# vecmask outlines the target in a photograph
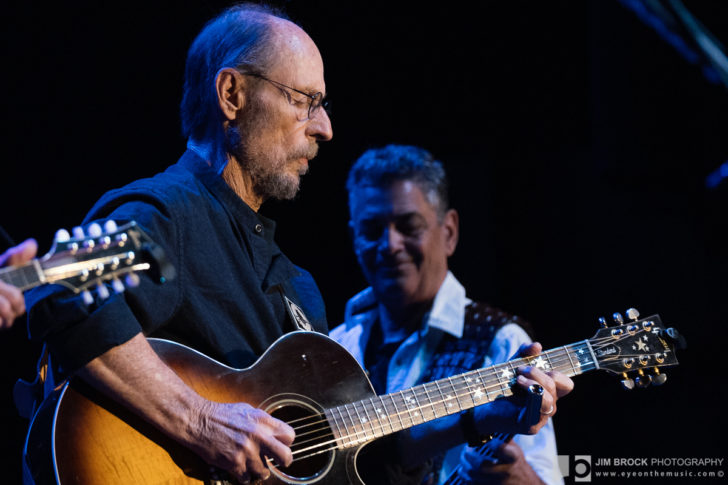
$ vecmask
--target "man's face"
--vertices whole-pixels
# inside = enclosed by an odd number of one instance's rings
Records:
[[[332,138],[331,122],[324,109],[320,109],[308,120],[309,99],[303,95],[264,80],[248,76],[247,80],[253,88],[243,112],[233,125],[236,131],[233,152],[244,170],[250,175],[254,191],[264,199],[270,198],[287,199],[293,198],[299,189],[301,175],[307,173],[309,161],[317,155],[319,141],[326,141]],[[326,93],[323,72],[323,63],[318,50],[312,40],[301,29],[288,24],[278,27],[280,34],[274,42],[278,54],[272,68],[264,74],[267,78],[310,94],[318,92]]]
[[[435,209],[428,201],[419,186],[410,180],[395,181],[389,187],[360,187],[352,195],[352,218],[351,223],[354,239],[354,248],[365,276],[373,288],[378,300],[388,306],[392,305],[401,308],[414,304],[430,302],[435,296],[448,271],[447,259],[454,251],[457,242],[458,228],[457,214],[453,209],[447,212],[441,222]]]

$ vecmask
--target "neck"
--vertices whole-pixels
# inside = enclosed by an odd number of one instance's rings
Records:
[[[214,168],[232,190],[252,209],[257,213],[264,200],[262,197],[255,193],[250,176],[243,170],[234,156],[228,153],[222,148],[216,149],[212,143],[189,140],[187,144],[188,149],[192,150],[205,160],[208,165]]]
[[[432,309],[432,301],[405,306],[386,305],[380,302],[380,308],[381,324],[385,342],[388,340],[396,340],[409,335],[420,327],[426,314]]]

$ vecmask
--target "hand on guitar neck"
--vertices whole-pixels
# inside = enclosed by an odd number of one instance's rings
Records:
[[[534,366],[523,366],[516,369],[518,374],[516,380],[518,387],[523,390],[527,390],[533,386],[541,386],[544,390],[539,408],[529,412],[531,396],[528,392],[517,393],[509,399],[500,399],[493,402],[490,407],[483,407],[475,408],[475,423],[478,431],[482,436],[494,432],[498,432],[514,434],[535,434],[547,423],[549,418],[555,414],[557,400],[570,392],[574,386],[573,381],[562,373],[554,370],[546,371]],[[541,353],[542,347],[540,343],[530,343],[522,346],[512,359],[535,357]]]
[[[25,303],[22,291],[14,286],[0,280],[0,329],[4,330],[10,328],[13,324],[14,320],[25,312]],[[37,254],[37,245],[36,241],[32,239],[28,239],[20,244],[9,249],[0,256],[0,267],[13,266],[20,266],[30,261]]]

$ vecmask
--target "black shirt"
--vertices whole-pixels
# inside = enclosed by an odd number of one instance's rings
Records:
[[[250,365],[280,336],[296,328],[287,311],[284,296],[302,308],[315,331],[328,333],[323,300],[311,275],[291,263],[274,242],[275,223],[251,210],[206,162],[189,150],[178,163],[152,178],[139,180],[104,195],[86,217],[84,224],[112,219],[119,224],[133,220],[162,248],[178,273],[175,279],[161,285],[141,273],[141,285],[85,308],[80,298],[54,286],[42,287],[27,293],[31,337],[46,340],[52,356],[67,371],[75,370],[111,348],[127,341],[140,332],[150,337],[166,338],[184,344],[228,365],[241,368]]]

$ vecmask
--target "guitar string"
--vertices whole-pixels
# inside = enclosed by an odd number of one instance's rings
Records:
[[[338,438],[342,442],[348,439],[351,442],[349,446],[352,446],[359,443],[356,442],[363,442],[372,439],[372,436],[368,436],[369,432],[365,429],[366,427],[362,422],[361,431],[356,431],[356,424],[353,424],[354,430],[354,434],[350,433],[347,435],[343,435]],[[333,440],[317,444],[303,449],[299,449],[293,452],[294,455],[300,453],[332,444],[336,442],[336,438],[331,431],[322,436],[318,436],[317,439],[325,438],[331,436]],[[382,433],[387,427],[385,424],[378,426],[379,430],[375,429],[375,427],[371,420],[368,421],[369,425],[374,433],[375,438],[377,433]],[[334,449],[336,449],[336,445],[334,447],[319,451],[315,453],[295,458],[294,461],[301,459],[307,458],[316,454]],[[305,440],[303,441],[298,441],[292,446],[292,450],[296,444],[303,445],[311,442],[315,440]],[[414,409],[410,408],[403,413],[410,415],[412,411],[417,409],[421,410],[426,406],[420,406]],[[458,394],[456,391],[456,396],[448,399],[457,399],[466,395],[471,394],[469,390],[467,392],[458,396]],[[502,388],[504,383],[498,383],[493,385],[489,387],[497,387]],[[446,400],[432,402],[431,405],[443,404]],[[333,429],[329,426],[325,428],[322,429],[326,431]],[[410,418],[412,425],[415,425],[414,418]],[[367,414],[366,408],[362,403],[362,407]],[[359,437],[360,433],[364,435],[364,439]],[[351,440],[353,435],[355,437],[355,441]],[[393,428],[390,423],[389,428],[393,430]],[[467,389],[464,387],[459,390]],[[349,426],[344,425],[345,429]],[[420,394],[424,397],[425,397],[425,394]],[[394,413],[397,414],[403,414],[401,413]],[[495,370],[494,368],[489,370]],[[467,407],[473,407],[472,405]],[[381,417],[377,418],[381,420]],[[310,434],[311,432],[305,433]],[[496,374],[491,375],[495,376]],[[557,365],[561,365],[560,363]],[[341,413],[343,417],[343,413]],[[436,417],[436,413],[434,413]]]
[[[501,369],[507,365],[511,366],[521,361],[524,361],[521,363],[516,365],[516,368],[524,364],[522,363],[528,364],[528,359],[532,359],[536,357],[530,357],[526,358],[523,358],[506,362],[492,366],[479,369],[462,374],[459,376],[453,376],[450,378],[446,378],[441,380],[455,379],[461,376],[468,374],[480,372],[491,372],[495,375],[500,372]],[[584,346],[584,342],[580,342],[578,343],[553,349],[548,352],[565,352],[566,347]],[[309,418],[308,416],[299,418],[286,422],[290,425],[303,421]],[[386,396],[376,396],[380,398]],[[568,359],[570,363],[573,360]],[[565,362],[567,360],[561,359]],[[420,388],[421,386],[415,386]]]
[[[546,355],[550,363],[553,370],[559,370],[558,368],[566,363],[565,354],[569,361],[569,365],[562,368],[567,369],[571,367],[575,373],[575,368],[568,352],[567,345],[553,350],[541,355]],[[360,441],[367,441],[373,437],[366,438],[369,432],[365,429],[366,427],[362,421],[361,431],[356,430],[356,424],[352,423],[355,432],[340,436],[339,438],[343,443],[347,438],[350,442],[350,447],[356,444]],[[317,444],[317,445],[295,451],[294,454],[306,451],[337,442],[330,425],[326,427],[300,434],[299,436],[303,436],[315,432],[324,431],[325,435],[319,435],[316,439],[326,438],[330,435],[335,440]],[[462,375],[471,374],[486,374],[479,377],[481,380],[496,377],[499,369],[503,368],[503,364],[470,372]],[[468,387],[467,386],[457,390],[452,386],[456,393],[455,397],[449,398],[439,401],[435,401],[429,402],[427,406],[433,407],[433,419],[438,418],[435,408],[436,405],[444,403],[448,399],[457,399],[460,404],[459,398],[471,393],[469,388],[465,394],[459,395],[459,392]],[[418,396],[425,397],[430,401],[429,392],[424,385],[412,389],[412,396],[416,399]],[[415,409],[409,408],[401,413],[386,416],[390,421],[389,427],[394,433],[394,428],[391,423],[391,417],[403,414],[411,415],[411,411],[423,410],[426,406],[417,406]],[[508,362],[511,366],[532,365],[528,360],[536,357],[530,357]],[[386,424],[378,425],[379,430],[377,430],[371,420],[367,420],[374,433],[375,438],[377,433],[388,434],[383,431],[387,428]],[[613,341],[615,337],[609,336],[598,339],[594,338],[588,342],[598,345],[598,340],[604,343]],[[319,451],[315,453],[298,457],[295,460],[303,459],[332,449],[336,449],[336,445],[334,447]],[[343,419],[343,414],[340,408],[342,407],[353,406],[356,414],[358,415],[357,403],[353,403],[349,405],[340,406],[333,409],[338,409]],[[300,430],[305,427],[314,425],[323,422],[329,422],[325,419],[320,421],[309,423],[302,427],[297,428]],[[579,343],[568,346],[573,350],[580,346],[583,347],[587,341],[584,341]],[[580,367],[582,371],[592,369],[584,369],[585,365],[593,364],[595,369],[597,365],[593,362],[583,362]],[[504,384],[500,382],[492,385],[486,385],[485,389],[496,387],[502,387]],[[313,419],[324,416],[320,414],[314,415],[299,419],[298,421],[305,419]],[[368,412],[366,404],[360,400],[362,409],[368,418]],[[309,443],[314,440],[306,440],[295,443],[300,445]],[[611,358],[609,357],[603,360],[615,360],[617,357]],[[410,421],[414,426],[414,418],[410,417]],[[361,433],[366,437],[362,440],[359,436]],[[347,408],[346,410],[351,419],[351,414]],[[356,438],[356,442],[351,439],[352,435]],[[381,420],[381,415],[375,419]],[[618,339],[624,338],[623,336],[619,336]],[[343,423],[345,428],[349,427]],[[419,394],[419,391],[425,391]],[[547,355],[551,353],[555,355]],[[441,392],[438,388],[437,392]]]
[[[462,375],[471,374],[475,375],[480,374],[479,379],[482,380],[486,380],[496,378],[497,382],[493,384],[487,384],[484,388],[484,390],[489,390],[496,387],[503,388],[505,384],[504,382],[498,380],[498,371],[500,370],[495,367],[502,367],[502,363],[491,368],[480,369]],[[557,352],[561,354],[565,354],[569,351],[565,347],[555,349],[548,352],[554,352],[553,359],[549,359],[549,362],[556,367],[554,370],[562,370],[571,367],[573,372],[575,372],[572,359],[568,355],[566,360],[562,355],[555,355]],[[456,396],[447,397],[441,396],[445,399],[438,401],[433,401],[427,404],[433,408],[433,414],[436,418],[437,413],[434,408],[434,406],[445,403],[448,400],[458,400],[458,404],[464,395],[472,394],[467,385],[459,388],[452,386]],[[329,425],[325,428],[320,428],[304,433],[299,432],[304,428],[309,427],[322,422],[329,422],[324,418],[323,420],[311,422],[297,428],[298,432],[296,436],[300,437],[325,430],[330,430],[332,429]],[[413,388],[412,396],[416,399],[418,395],[429,400],[430,401],[429,392],[425,386],[418,386],[417,388]],[[425,408],[424,406],[419,406],[414,409],[410,407],[402,412],[386,416],[391,422],[391,417],[399,417],[404,414],[409,416],[413,410],[421,410]],[[524,358],[519,360],[508,362],[513,367],[518,367],[523,364],[528,364],[529,358]],[[358,440],[358,435],[363,434],[367,436],[368,431],[364,429],[367,427],[362,422],[362,431],[356,431],[356,424],[354,424],[354,435],[356,435]],[[375,434],[380,433],[386,429],[387,425],[380,425],[378,432],[371,423],[373,421],[369,420],[370,426]],[[323,417],[322,413],[317,415],[309,416],[295,421],[301,421],[307,419],[314,419],[318,417]],[[360,400],[362,409],[367,416],[368,416],[369,411],[366,404],[361,401]],[[352,434],[342,435],[340,439],[344,440],[348,438],[350,442]],[[296,444],[303,444],[311,442],[313,440],[298,440]],[[563,365],[567,359],[569,360],[569,364],[561,369],[557,368]],[[358,410],[355,405],[356,403],[352,403],[347,406],[354,406],[354,410],[358,415]],[[584,345],[584,342],[570,346],[573,348]],[[340,408],[343,406],[340,406],[331,410],[336,409],[343,416]],[[414,426],[414,419],[410,417],[410,421]],[[382,416],[380,415],[375,418],[381,420]],[[390,422],[389,428],[393,430],[394,429]],[[317,439],[321,439],[321,436],[317,436]],[[591,362],[584,362],[588,365]],[[462,393],[463,389],[467,392]],[[555,359],[559,356],[559,360]],[[583,368],[586,366],[582,365],[581,367]],[[442,392],[438,388],[438,392]],[[374,411],[374,407],[370,410]],[[347,415],[349,413],[347,408]],[[333,433],[326,433],[333,435]],[[591,369],[583,369],[587,370]]]
[[[547,359],[551,365],[553,370],[563,370],[572,367],[572,371],[576,373],[573,363],[573,360],[568,353],[568,350],[565,345],[564,347],[555,349],[548,353],[554,353],[553,358],[549,358]],[[457,389],[453,386],[456,396],[447,398],[443,395],[444,400],[431,402],[428,389],[423,385],[413,389],[412,396],[416,401],[418,396],[425,398],[429,401],[428,406],[433,407],[433,419],[437,417],[437,413],[435,406],[442,404],[448,400],[452,400],[456,399],[460,404],[460,398],[465,395],[460,393],[468,386]],[[320,414],[307,416],[297,420],[293,420],[299,422],[323,417],[324,419],[317,421],[310,422],[297,428],[297,434],[298,438],[311,434],[332,429],[330,426],[316,429],[303,433],[300,431],[307,427],[313,426],[322,422],[328,422],[324,415]],[[491,379],[495,377],[497,380],[498,369],[495,367],[502,367],[502,363],[491,368],[480,369],[475,371],[471,371],[472,374],[482,374],[478,377],[481,381]],[[366,437],[368,432],[366,429],[365,422],[369,422],[374,434],[381,433],[385,430],[387,426],[383,424],[379,426],[378,432],[371,423],[371,419],[366,421],[362,422],[361,431],[356,430],[356,424],[354,424],[354,431],[355,435],[364,434]],[[396,413],[392,415],[385,416],[391,421],[391,417],[399,417],[403,414],[410,415],[413,409],[410,405],[408,409],[400,413]],[[525,358],[518,361],[509,362],[517,367],[524,363],[529,364],[529,358]],[[488,390],[494,387],[502,387],[504,383],[499,381],[491,385],[487,385],[483,390]],[[360,401],[363,412],[369,417],[369,410],[367,404],[362,401]],[[567,360],[562,356],[565,355],[569,361],[569,365],[564,367],[563,369],[559,368]],[[300,439],[296,442],[299,444],[303,444],[311,442],[313,440],[307,440],[301,441]],[[359,414],[356,405],[358,403],[352,403],[348,406],[353,406],[356,414]],[[347,435],[342,435],[341,438],[343,440],[347,438],[351,441],[351,434]],[[578,346],[584,346],[584,342],[572,345],[572,349]],[[416,406],[414,410],[423,410],[425,406]],[[382,420],[381,414],[374,419]],[[410,417],[410,422],[414,425],[414,419]],[[336,408],[343,417],[340,407]],[[375,410],[373,400],[371,411]],[[590,369],[583,369],[585,366],[581,364],[582,370],[592,370]],[[390,423],[389,428],[393,430],[394,428]],[[469,388],[466,394],[471,394],[470,389]],[[611,337],[609,337],[602,340],[611,340]],[[592,362],[584,362],[582,364],[589,364]],[[438,393],[443,392],[438,388]],[[608,358],[604,360],[612,360],[614,359]],[[317,436],[317,440],[321,438],[321,436]],[[556,355],[557,352],[562,355]],[[431,387],[432,383],[428,383]],[[347,408],[347,415],[349,413]],[[333,435],[333,433],[326,433]]]
[[[506,383],[502,381],[497,377],[500,373],[500,369],[496,369],[494,365],[493,368],[488,368],[480,369],[463,374],[463,376],[471,374],[473,375],[482,374],[478,378],[482,380],[488,380],[494,378],[499,380],[491,385],[489,382],[485,390],[489,390],[493,387],[503,387]],[[316,417],[323,417],[323,414],[320,413],[295,419],[287,422],[290,425],[297,424]],[[426,384],[432,387],[432,382],[417,386],[413,390],[425,392],[418,392],[411,394],[413,395],[425,397],[429,394],[425,388]],[[325,421],[323,419],[322,421],[310,422],[293,429],[298,432],[303,429]],[[462,396],[461,391],[466,390],[468,386],[462,386],[459,388],[452,386],[457,396]],[[428,405],[439,404],[448,400],[456,399],[458,397],[456,396],[445,398],[445,401],[434,401]],[[550,363],[556,362],[556,366],[562,365],[562,361],[567,362],[563,357],[559,360],[549,359]],[[521,366],[516,359],[511,367],[519,367]],[[362,404],[362,410],[363,408],[366,414],[368,405]],[[387,396],[375,396],[380,399],[380,400]],[[569,359],[570,363],[568,367],[574,367],[570,364],[574,361]],[[350,403],[347,405],[352,405],[356,403]],[[503,366],[500,363],[498,367]]]

